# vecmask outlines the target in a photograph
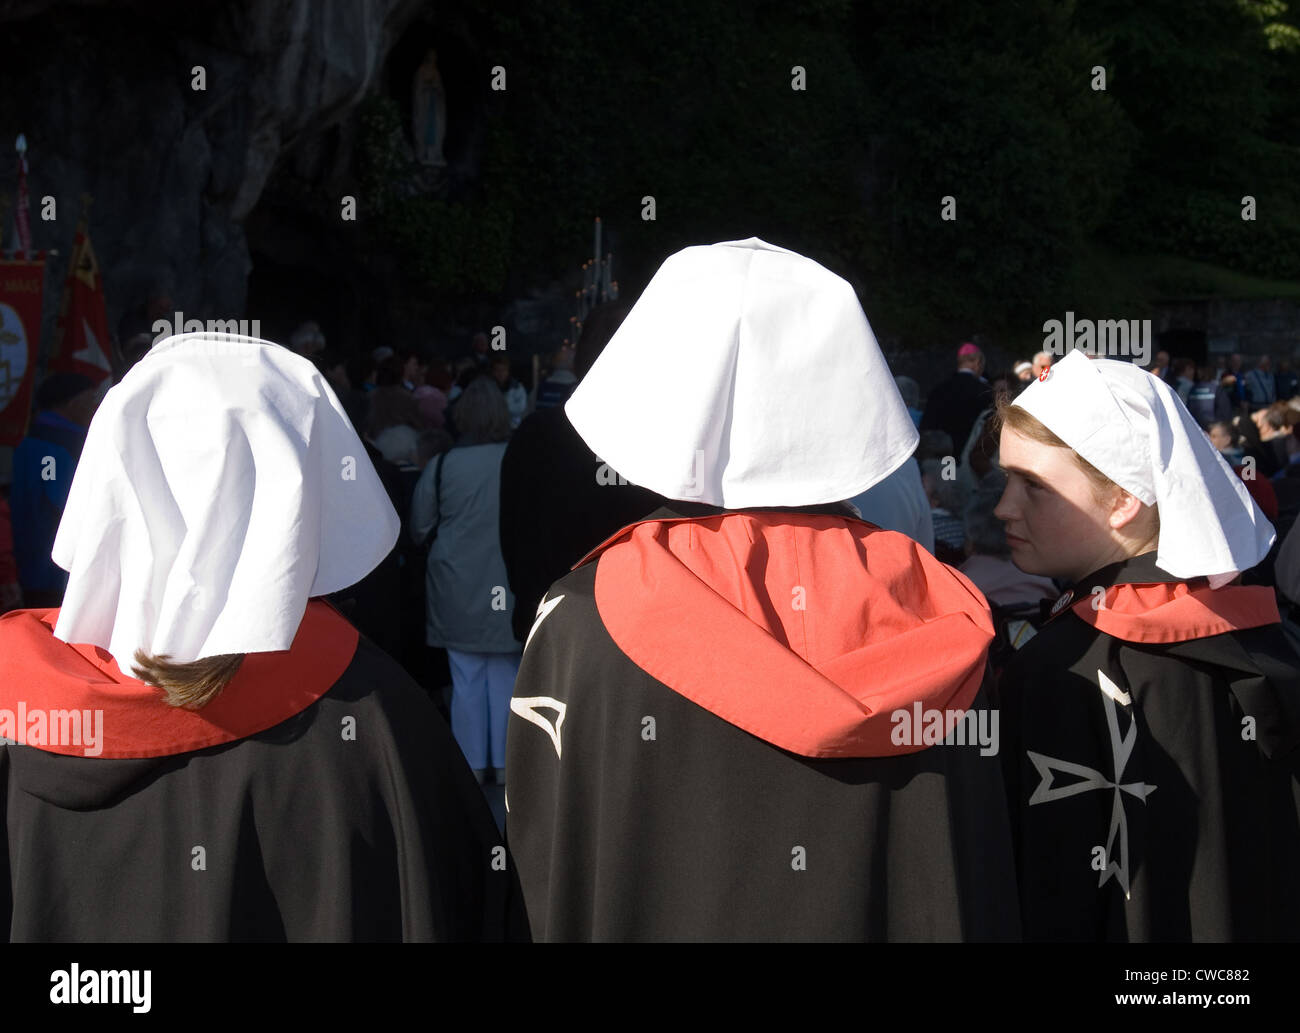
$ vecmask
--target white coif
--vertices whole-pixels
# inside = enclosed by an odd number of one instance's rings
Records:
[[[565,406],[568,418],[592,451],[628,480],[671,499],[701,502],[730,509],[821,504],[852,498],[887,477],[911,455],[919,438],[851,284],[812,260],[755,238],[683,249],[666,260]]]
[[[107,395],[93,418],[51,556],[71,576],[54,635],[65,642],[101,645],[129,675],[136,647],[185,663],[218,654],[288,650],[310,598],[350,586],[375,568],[397,541],[400,521],[340,402],[311,362],[267,341],[233,335],[194,333],[161,340]]]
[[[1160,521],[1156,565],[1177,578],[1208,577],[1212,589],[1221,587],[1266,557],[1276,533],[1243,484],[1192,417],[1171,387],[1153,375],[1126,361],[1090,358],[1076,350],[1051,367],[1046,380],[1032,382],[1012,403],[1029,412],[1091,465],[1147,505],[1156,504]]]

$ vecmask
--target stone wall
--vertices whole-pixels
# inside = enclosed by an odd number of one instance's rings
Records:
[[[16,178],[15,136],[22,131],[28,139],[33,247],[63,252],[49,267],[43,339],[49,342],[83,192],[92,195],[91,236],[105,279],[110,327],[161,287],[187,318],[223,319],[244,317],[251,260],[243,222],[258,203],[269,179],[290,151],[317,159],[308,173],[325,186],[349,163],[337,144],[338,129],[366,93],[374,88],[389,48],[428,0],[238,0],[234,2],[151,0],[25,2],[0,6],[0,27],[5,53],[0,94],[0,191],[12,195]],[[41,197],[57,199],[57,221],[40,220]],[[192,89],[192,68],[205,69],[206,90]]]

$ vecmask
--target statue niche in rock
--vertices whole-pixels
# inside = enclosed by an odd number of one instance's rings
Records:
[[[424,165],[442,167],[447,164],[443,152],[446,129],[446,109],[445,92],[438,68],[436,51],[431,48],[413,77],[413,116],[412,121],[416,160]]]

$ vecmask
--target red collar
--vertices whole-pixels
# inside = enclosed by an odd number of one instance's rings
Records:
[[[0,683],[0,735],[18,727],[20,711],[25,717],[18,739],[48,752],[76,756],[88,756],[85,744],[49,743],[59,719],[49,715],[77,711],[102,712],[103,740],[92,755],[107,758],[143,758],[181,754],[232,742],[266,730],[298,714],[327,693],[351,662],[359,640],[359,632],[326,601],[310,600],[289,651],[247,654],[233,680],[214,701],[198,712],[166,705],[157,689],[122,673],[108,651],[93,645],[64,643],[52,635],[60,613],[57,609],[13,611],[0,617],[0,655],[5,656],[5,671]]]
[[[1103,593],[1095,589],[1081,596],[1069,607],[1077,616],[1103,633],[1125,641],[1155,644],[1181,642],[1280,622],[1274,591],[1266,586],[1231,585],[1212,591],[1206,583],[1193,588],[1185,582],[1163,582],[1150,584],[1124,583],[1105,588]]]

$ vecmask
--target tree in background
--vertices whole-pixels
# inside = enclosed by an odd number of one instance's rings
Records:
[[[407,250],[424,288],[434,292],[505,294],[573,268],[588,256],[591,217],[599,214],[618,243],[616,277],[629,282],[649,275],[667,254],[690,244],[757,235],[815,258],[854,281],[881,332],[909,340],[951,336],[955,327],[1036,328],[1045,316],[1097,300],[1096,254],[1167,252],[1269,277],[1300,275],[1300,225],[1295,196],[1300,115],[1300,40],[1284,0],[1023,0],[1015,4],[826,0],[796,6],[770,0],[740,5],[651,0],[596,9],[567,0],[520,9],[483,0],[460,0],[441,7],[507,72],[507,90],[485,94],[486,144],[479,182],[456,203],[383,191],[383,153],[368,153],[392,240]],[[369,118],[391,136],[400,120],[394,109]],[[1243,223],[1240,198],[1256,197],[1260,219]],[[646,196],[655,197],[656,220],[640,219]],[[953,198],[956,220],[940,218],[945,196]],[[1096,67],[1105,69],[1105,90],[1094,89]],[[791,88],[801,67],[807,89]]]
[[[1294,28],[1283,21],[1285,3],[1250,0],[1146,0],[1138,6],[1122,0],[1089,0],[1078,5],[1078,24],[1100,35],[1113,76],[1113,94],[1142,137],[1129,172],[1122,201],[1113,208],[1105,229],[1125,250],[1167,253],[1222,264],[1243,272],[1274,278],[1300,277],[1300,216],[1295,187],[1300,167],[1300,138],[1296,134],[1300,55]],[[1242,196],[1255,197],[1257,213],[1255,221],[1242,220]]]

